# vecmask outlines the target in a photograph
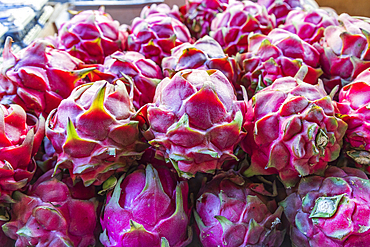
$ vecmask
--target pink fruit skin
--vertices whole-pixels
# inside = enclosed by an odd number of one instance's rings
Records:
[[[60,27],[58,33],[59,49],[64,50],[88,64],[102,64],[105,57],[119,50],[125,50],[126,47],[127,31],[120,29],[120,25],[118,21],[113,20],[112,17],[101,9],[98,10],[86,10],[79,13]]]
[[[284,212],[291,225],[290,230],[290,237],[294,246],[310,247],[315,246],[330,246],[341,247],[368,246],[369,234],[368,230],[370,210],[369,207],[370,183],[368,178],[365,173],[357,169],[346,167],[342,169],[337,167],[331,166],[326,171],[324,176],[310,176],[302,179],[299,184],[296,191],[288,196],[281,204],[284,208]],[[337,205],[333,202],[338,198]]]
[[[343,87],[339,94],[339,101],[337,105],[339,116],[349,125],[345,136],[345,140],[349,145],[346,151],[348,155],[361,165],[370,165],[370,108],[369,110],[370,99],[368,96],[370,93],[370,69],[367,69],[359,74],[353,82]]]
[[[101,221],[103,232],[100,237],[101,242],[107,247],[130,246],[147,246],[160,247],[166,240],[169,246],[180,247],[186,246],[192,241],[192,233],[190,228],[188,227],[191,210],[188,204],[188,185],[186,181],[179,181],[175,173],[171,172],[167,167],[160,167],[154,168],[150,165],[146,165],[146,169],[142,166],[130,174],[119,180],[114,190],[108,195],[106,204],[102,214]]]
[[[245,176],[279,174],[280,179],[286,187],[293,187],[301,178],[310,174],[321,174],[326,168],[328,162],[333,161],[339,156],[344,135],[348,125],[335,115],[335,109],[331,96],[327,95],[322,84],[312,85],[291,77],[284,77],[277,80],[270,86],[260,91],[250,99],[246,116],[246,122],[244,126],[248,133],[246,138],[241,143],[242,148],[251,156],[251,166],[244,172]]]

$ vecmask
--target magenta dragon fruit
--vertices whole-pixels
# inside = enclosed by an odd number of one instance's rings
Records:
[[[370,107],[369,109],[370,99],[368,96],[370,95],[370,69],[367,69],[359,74],[355,80],[342,88],[339,94],[339,100],[337,105],[339,117],[349,125],[345,136],[345,140],[348,145],[346,148],[346,153],[359,164],[362,165],[370,166]]]
[[[199,39],[209,34],[211,27],[211,23],[218,13],[222,13],[227,7],[229,3],[233,1],[225,0],[186,0],[186,3],[179,9],[184,17],[185,22],[191,33],[194,38]]]
[[[51,170],[42,176],[31,186],[26,194],[16,191],[14,194],[15,203],[12,208],[11,215],[11,220],[3,225],[2,228],[5,234],[16,241],[15,246],[20,247],[37,246],[41,247],[54,246],[75,246],[84,247],[95,246],[96,242],[96,238],[94,234],[98,219],[96,211],[98,204],[94,197],[95,193],[95,187],[86,188],[77,184],[72,188],[73,183],[68,183],[68,179],[63,179],[60,172],[51,178],[53,171]],[[78,193],[74,193],[75,187],[78,187]]]
[[[149,16],[149,15],[161,13],[159,14],[165,14],[170,17],[174,18],[180,21],[182,20],[181,15],[181,14],[177,5],[173,5],[172,10],[167,4],[163,3],[160,3],[162,4],[153,4],[150,6],[148,5],[143,7],[140,14],[140,18],[145,19]]]
[[[171,56],[167,57],[162,60],[162,69],[165,77],[171,77],[178,72],[185,69],[205,69],[203,70],[215,69],[219,70],[234,84],[237,82],[238,73],[235,60],[229,57],[224,53],[222,48],[217,41],[212,38],[208,36],[204,36],[198,40],[193,44],[185,43],[176,47],[172,49]],[[241,91],[240,87],[238,91]]]
[[[200,241],[204,247],[211,247],[218,246],[222,247],[233,246],[262,246],[279,247],[283,241],[285,233],[282,223],[282,216],[283,208],[277,206],[276,202],[267,197],[273,195],[265,189],[261,190],[262,186],[251,182],[232,172],[222,173],[217,175],[201,189],[199,196],[196,202],[196,208],[194,214],[198,229]]]
[[[351,82],[364,70],[370,67],[370,23],[363,20],[352,17],[347,14],[341,14],[338,19],[340,26],[330,26],[325,29],[321,45],[316,45],[321,55],[321,65],[324,73],[323,76],[323,81],[328,94],[336,86],[343,87]]]
[[[63,100],[57,109],[53,110],[48,117],[46,125],[46,135],[50,140],[58,156],[57,164],[54,169],[61,168],[69,169],[71,175],[73,179],[81,178],[86,186],[93,184],[98,185],[102,183],[116,171],[126,170],[135,160],[139,158],[146,146],[140,139],[138,126],[138,122],[129,119],[136,113],[132,101],[132,97],[127,92],[125,85],[121,81],[117,80],[115,84],[111,84],[106,81],[99,81],[92,83],[84,84],[76,88],[67,99]]]
[[[293,246],[307,247],[320,246],[350,247],[359,246],[368,246],[369,241],[370,215],[369,203],[370,201],[370,182],[366,174],[357,169],[351,168],[340,168],[332,166],[327,169],[324,176],[311,176],[301,179],[296,191],[288,196],[281,204],[284,208],[284,212],[291,225],[290,230],[290,236]]]
[[[137,17],[133,20],[131,27],[131,32],[127,39],[128,45],[127,51],[136,51],[144,55],[146,58],[151,59],[159,65],[160,65],[163,58],[171,54],[171,49],[183,43],[192,41],[190,35],[188,28],[179,20],[166,15],[165,13],[157,13],[148,15],[145,19]]]
[[[309,10],[294,10],[289,13],[286,19],[285,25],[279,26],[281,28],[298,35],[301,39],[310,44],[315,44],[313,43],[319,42],[324,35],[324,31],[326,27],[333,26],[339,26],[338,17],[335,11],[330,9],[311,9]]]
[[[267,35],[276,25],[274,16],[268,15],[265,7],[251,1],[235,1],[228,5],[228,6],[224,12],[217,14],[211,25],[211,29],[210,36],[214,38],[223,48],[226,54],[230,56],[240,53],[247,52],[248,44],[248,35],[251,33],[261,33]]]
[[[171,79],[167,77],[158,85],[154,99],[154,103],[148,104],[143,108],[138,116],[139,121],[146,121],[142,126],[145,138],[156,148],[158,156],[171,162],[182,177],[191,177],[197,172],[204,172],[211,173],[220,168],[224,161],[237,158],[233,155],[234,148],[245,134],[242,127],[245,110],[245,101],[238,101],[232,85],[223,73],[217,70],[183,70],[175,74]]]
[[[93,68],[79,69],[83,62],[73,57],[66,52],[54,48],[49,42],[41,40],[37,40],[17,54],[13,54],[11,47],[12,39],[8,37],[5,44],[3,55],[4,61],[2,65],[0,79],[0,97],[3,104],[15,103],[21,105],[26,111],[34,113],[38,115],[42,113],[46,117],[52,110],[58,106],[62,99],[67,98],[72,91],[77,81],[86,76]]]
[[[342,120],[336,117],[332,95],[327,95],[321,83],[312,85],[291,77],[284,77],[278,79],[270,86],[256,93],[249,102],[244,126],[248,133],[242,144],[242,148],[252,157],[250,167],[243,173],[248,177],[255,175],[279,174],[280,179],[287,188],[294,186],[300,178],[312,174],[320,174],[324,172],[329,161],[333,161],[339,157],[343,137],[348,125]]]
[[[148,103],[152,103],[156,87],[163,77],[161,68],[153,61],[149,59],[145,59],[144,55],[134,51],[122,52],[118,51],[105,58],[104,65],[97,67],[99,68],[89,75],[91,81],[106,80],[113,83],[116,80],[120,80],[124,82],[129,93],[131,92],[131,87],[133,90],[133,104],[138,109]]]
[[[236,59],[239,66],[240,74],[240,78],[239,83],[246,88],[249,96],[253,95],[258,91],[272,84],[277,79],[286,76],[295,76],[302,67],[307,67],[307,71],[303,79],[306,83],[316,84],[322,73],[320,66],[320,54],[316,48],[302,40],[298,36],[280,28],[276,28],[270,32],[267,36],[262,34],[251,34],[248,38],[248,53],[237,54]]]
[[[157,167],[155,170],[150,164],[145,167],[140,167],[130,174],[126,176],[122,176],[119,180],[113,191],[108,195],[106,204],[102,214],[101,221],[103,232],[100,236],[101,242],[107,247],[130,246],[146,246],[159,247],[163,246],[184,247],[188,245],[192,239],[192,231],[189,223],[191,210],[188,203],[188,185],[186,181],[179,181],[175,173],[171,172],[167,167]]]
[[[36,164],[32,157],[35,155],[44,137],[45,119],[41,116],[38,118],[30,114],[26,114],[26,113],[21,106],[13,104],[6,106],[0,104],[0,120],[1,124],[0,133],[0,203],[10,203],[15,201],[11,197],[12,193],[25,187],[32,179],[36,170]]]
[[[104,58],[118,50],[125,50],[127,35],[120,27],[119,22],[112,19],[110,15],[104,12],[104,8],[97,10],[87,10],[80,12],[60,27],[58,33],[59,49],[64,50],[88,64],[100,64],[104,62]]]

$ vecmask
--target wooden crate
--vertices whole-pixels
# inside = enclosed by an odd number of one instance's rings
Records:
[[[334,9],[339,13],[337,14],[343,13],[347,13],[351,15],[358,16],[365,16],[370,17],[370,0],[316,0],[320,7],[330,7]]]

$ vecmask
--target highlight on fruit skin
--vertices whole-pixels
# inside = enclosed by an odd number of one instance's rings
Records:
[[[120,171],[127,170],[132,163],[139,158],[147,146],[141,139],[138,127],[138,122],[130,119],[136,112],[133,105],[132,96],[127,93],[126,87],[121,81],[117,80],[115,84],[111,84],[106,81],[100,81],[84,84],[76,88],[67,99],[63,100],[57,109],[53,110],[48,117],[46,125],[46,135],[50,140],[58,156],[57,163],[54,170],[61,168],[68,169],[73,179],[81,178],[86,186],[93,184],[98,185],[102,183],[114,173]]]
[[[245,179],[240,175],[230,170],[230,171],[217,174],[213,179],[203,186],[199,193],[194,213],[198,234],[201,242],[204,247],[209,247],[220,246],[224,247],[231,246],[281,246],[286,232],[282,223],[282,218],[283,208],[277,205],[276,201],[272,198],[274,195],[266,190],[260,190],[261,186]]]
[[[177,73],[171,78],[164,78],[157,87],[154,102],[143,107],[135,118],[140,121],[142,131],[149,144],[155,147],[158,156],[163,158],[172,163],[181,176],[189,178],[198,172],[214,173],[216,169],[220,169],[223,162],[230,159],[237,159],[233,152],[236,146],[245,134],[242,128],[246,102],[242,100],[238,101],[235,94],[233,86],[222,72],[215,70],[195,70],[183,70]]]
[[[279,204],[284,207],[284,212],[290,224],[289,233],[293,246],[311,247],[312,246],[367,246],[369,241],[369,220],[370,210],[369,208],[370,182],[366,174],[357,169],[346,167],[342,169],[337,167],[331,166],[325,172],[324,176],[311,176],[302,178],[295,191]]]
[[[278,174],[281,181],[288,188],[293,187],[301,178],[311,174],[322,174],[330,161],[333,161],[339,157],[347,125],[344,121],[335,116],[335,110],[332,95],[327,95],[322,83],[312,85],[292,77],[284,77],[278,79],[270,86],[255,94],[248,104],[244,127],[248,133],[246,138],[241,142],[241,146],[251,157],[251,164],[243,174],[248,177],[255,175],[263,175]]]
[[[166,167],[157,166],[156,168],[149,164],[145,166],[140,166],[130,174],[122,176],[118,181],[113,191],[108,194],[107,201],[102,213],[101,220],[103,232],[100,236],[100,240],[106,247],[121,246],[145,246],[160,247],[164,246],[183,247],[187,246],[192,240],[192,230],[189,224],[190,222],[191,207],[188,202],[188,185],[187,181],[180,181],[176,174]]]

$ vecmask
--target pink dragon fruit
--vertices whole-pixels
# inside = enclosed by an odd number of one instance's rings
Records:
[[[106,204],[101,219],[101,224],[104,232],[100,235],[101,242],[107,247],[130,246],[146,246],[159,247],[164,246],[179,247],[186,246],[192,241],[192,231],[189,223],[191,210],[188,204],[188,185],[186,181],[179,181],[174,173],[165,167],[157,167],[155,170],[151,165],[147,165],[146,168],[140,167],[130,174],[120,178],[113,191],[108,195]]]
[[[359,73],[370,67],[370,23],[363,20],[352,17],[347,14],[341,14],[338,19],[340,26],[330,26],[325,29],[324,34],[324,38],[322,39],[321,46],[317,44],[317,47],[321,55],[321,65],[324,72],[323,77],[325,88],[329,93],[337,85],[341,88],[354,80]]]
[[[278,79],[270,86],[256,93],[249,102],[246,117],[245,128],[248,134],[242,143],[242,147],[251,157],[250,167],[243,173],[248,177],[255,175],[279,174],[280,179],[287,188],[294,186],[298,182],[300,177],[312,174],[319,174],[325,171],[328,162],[335,160],[339,156],[343,137],[348,125],[342,120],[335,117],[334,106],[331,95],[327,95],[321,83],[312,85],[291,77],[284,77]]]
[[[45,121],[43,117],[38,118],[30,114],[26,114],[26,113],[21,106],[13,104],[6,106],[0,104],[0,120],[1,124],[0,135],[0,203],[10,203],[14,202],[11,197],[13,191],[19,190],[25,187],[30,182],[34,175],[36,168],[36,163],[32,158],[36,153],[41,143],[44,136]]]
[[[82,186],[78,187],[80,193],[73,193],[75,188],[68,186],[67,180],[62,179],[62,174],[58,173],[51,178],[53,171],[51,170],[38,179],[30,188],[26,195],[18,191],[14,192],[14,198],[17,202],[13,205],[11,213],[11,221],[3,225],[2,228],[5,234],[16,241],[15,246],[19,247],[36,246],[42,247],[53,246],[77,246],[82,247],[95,246],[96,242],[94,234],[98,216],[96,212],[97,202],[93,197],[95,193],[94,187],[86,188]],[[83,195],[81,198],[77,195]]]
[[[301,179],[296,191],[288,196],[284,201],[280,203],[284,208],[284,212],[291,225],[290,232],[290,236],[293,246],[307,247],[316,246],[350,247],[359,246],[368,246],[369,240],[370,218],[369,220],[370,212],[369,206],[370,200],[370,182],[368,178],[362,171],[352,168],[340,168],[332,166],[327,169],[324,176],[312,176]]]
[[[177,5],[173,5],[172,10],[167,4],[163,3],[160,3],[162,4],[152,4],[151,6],[147,5],[143,8],[140,14],[140,18],[145,19],[150,15],[153,14],[159,14],[157,13],[165,14],[170,17],[174,18],[180,21],[182,21],[181,14]]]
[[[110,82],[113,82],[118,79],[124,82],[129,93],[133,87],[133,104],[138,109],[148,103],[152,103],[156,87],[163,77],[161,69],[154,61],[145,58],[142,54],[133,51],[123,52],[117,51],[106,58],[103,65],[98,66],[98,69],[89,74],[89,77],[92,82],[99,80],[106,80]]]
[[[8,36],[4,49],[3,55],[4,61],[2,65],[0,79],[0,91],[1,103],[5,104],[14,103],[21,105],[26,111],[34,113],[38,115],[42,113],[46,117],[50,111],[57,107],[62,99],[67,98],[73,90],[76,82],[88,74],[93,68],[80,69],[82,62],[65,52],[54,48],[48,41],[38,40],[16,54],[12,54],[11,47],[12,39]]]
[[[210,36],[214,38],[223,48],[226,54],[230,56],[235,55],[239,52],[240,53],[247,52],[248,44],[248,35],[251,33],[261,33],[267,35],[276,25],[274,16],[268,15],[265,7],[251,1],[242,1],[244,2],[235,1],[228,5],[225,11],[216,15],[216,16],[212,22]]]
[[[202,69],[206,70],[213,69],[217,69],[221,71],[228,78],[230,82],[235,83],[237,82],[238,72],[236,67],[236,63],[234,59],[229,57],[224,53],[222,48],[217,41],[212,38],[208,36],[204,36],[204,37],[198,40],[193,44],[185,43],[176,47],[172,49],[170,57],[167,57],[162,60],[162,67],[164,76],[168,77],[172,77],[176,73],[182,70],[187,69]],[[241,91],[240,86],[238,91]]]
[[[256,184],[244,179],[240,176],[231,172],[217,174],[211,181],[201,188],[196,204],[196,208],[194,215],[198,228],[200,241],[204,247],[211,247],[218,246],[222,247],[231,246],[280,246],[283,241],[285,233],[282,224],[282,216],[283,208],[277,206],[275,201],[267,198],[273,195],[264,189],[262,184]]]
[[[74,56],[89,64],[99,64],[103,63],[105,57],[119,50],[125,50],[127,37],[127,33],[120,29],[119,21],[114,21],[110,15],[104,12],[104,8],[100,8],[99,10],[86,10],[78,13],[71,19],[63,24],[59,29],[58,34],[59,46],[58,48],[66,51],[73,56]]]
[[[146,105],[137,116],[138,121],[145,121],[143,125],[144,135],[152,146],[156,148],[158,156],[164,158],[172,163],[182,177],[192,177],[197,171],[211,173],[220,168],[225,160],[237,158],[233,155],[234,148],[245,134],[242,129],[243,117],[245,110],[245,101],[237,101],[232,84],[227,79],[223,73],[217,70],[195,70],[183,70],[175,74],[171,79],[167,77],[158,85],[154,99],[154,103]]]
[[[310,1],[310,5],[316,7],[314,8],[318,8],[318,7],[315,1],[299,0],[257,0],[258,4],[265,6],[268,12],[268,14],[273,15],[277,18],[276,19],[277,26],[284,24],[288,15],[291,11],[296,10],[304,9],[304,6]]]
[[[135,112],[132,102],[132,97],[127,92],[125,85],[121,81],[117,80],[114,85],[104,81],[99,81],[92,83],[84,84],[76,88],[67,99],[63,100],[58,108],[52,111],[47,119],[46,128],[46,135],[51,141],[56,153],[59,155],[55,169],[62,168],[69,169],[72,179],[81,178],[86,186],[93,184],[98,185],[105,181],[109,177],[117,170],[119,171],[127,169],[135,160],[139,158],[146,145],[139,140],[138,121],[129,120]]]
[[[258,91],[272,84],[277,79],[286,76],[295,76],[300,69],[305,65],[308,69],[306,74],[303,78],[305,82],[312,84],[316,84],[322,73],[320,66],[320,55],[316,48],[302,40],[298,36],[280,28],[276,28],[270,32],[267,36],[262,34],[251,34],[248,38],[248,53],[237,54],[236,59],[239,66],[240,74],[240,78],[239,83],[246,87],[249,96],[253,95]]]
[[[279,26],[281,28],[298,35],[301,39],[310,44],[315,44],[313,43],[319,42],[324,35],[324,31],[326,27],[333,26],[338,26],[338,17],[335,11],[331,9],[311,9],[309,10],[294,10],[289,13],[286,19],[285,25]]]
[[[193,37],[197,39],[201,38],[209,34],[211,28],[211,24],[217,13],[222,13],[226,9],[230,1],[228,0],[186,0],[186,3],[179,9],[184,17],[185,22],[191,33]]]
[[[367,69],[359,74],[353,82],[343,87],[339,94],[339,101],[337,105],[339,117],[349,125],[345,136],[345,140],[348,145],[346,152],[351,158],[361,165],[370,166],[370,107],[369,109],[370,101],[370,69]]]
[[[147,58],[151,59],[159,65],[160,65],[163,58],[171,54],[171,49],[185,42],[191,42],[190,32],[186,26],[178,20],[169,16],[164,13],[149,14],[145,19],[137,17],[133,20],[131,27],[131,33],[128,37],[128,51],[136,51],[142,54]]]

